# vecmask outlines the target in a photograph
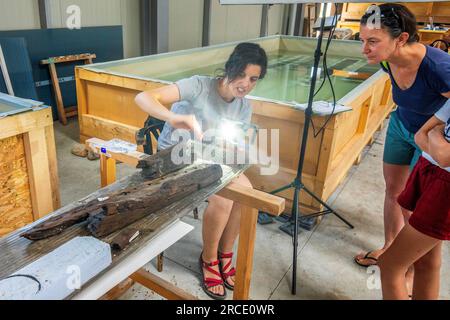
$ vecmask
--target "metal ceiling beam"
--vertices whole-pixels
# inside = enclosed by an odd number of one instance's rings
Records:
[[[260,31],[260,37],[264,37],[268,35],[268,20],[269,4],[266,4],[262,6],[261,22]]]
[[[38,0],[38,7],[39,13],[40,25],[41,29],[47,29],[51,27],[51,23],[49,7],[49,1],[47,0]]]
[[[204,0],[203,7],[203,16],[202,37],[202,46],[209,46],[210,42],[210,33],[211,13],[211,0]]]
[[[169,2],[165,0],[140,0],[141,22],[140,20],[141,38],[141,51],[142,55],[147,55],[168,52],[168,33],[169,11]]]

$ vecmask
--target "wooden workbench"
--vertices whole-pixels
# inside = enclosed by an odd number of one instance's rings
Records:
[[[17,114],[0,119],[0,237],[5,235],[44,216],[60,207],[60,201],[56,154],[54,137],[52,113],[50,107],[44,107],[36,110]]]
[[[419,29],[418,32],[420,40],[420,42],[426,45],[430,45],[433,41],[438,40],[443,40],[447,38],[445,37],[450,37],[450,30],[431,30]]]
[[[113,262],[108,268],[85,284],[82,289],[87,286],[91,285],[104,273],[124,261],[140,248],[146,245],[158,236],[159,232],[185,215],[190,213],[197,206],[211,195],[217,193],[225,197],[238,202],[242,205],[241,232],[237,257],[237,265],[236,284],[234,292],[234,299],[248,299],[253,259],[253,252],[256,228],[258,209],[263,209],[276,215],[280,214],[284,209],[284,199],[266,194],[262,192],[231,183],[233,179],[244,171],[248,166],[223,166],[224,174],[220,181],[189,196],[131,225],[140,231],[141,235],[125,250],[113,256]],[[0,278],[11,274],[55,249],[75,237],[89,235],[84,227],[85,223],[78,224],[53,237],[35,242],[19,237],[23,232],[44,221],[51,217],[60,215],[86,202],[103,196],[111,192],[130,187],[143,181],[139,172],[112,184],[93,193],[81,200],[68,205],[40,220],[15,232],[9,236],[0,240]],[[148,282],[148,274],[142,274],[143,270],[134,270],[136,274],[129,274],[134,279],[143,279]],[[117,234],[117,232],[101,239],[106,242],[110,242]]]

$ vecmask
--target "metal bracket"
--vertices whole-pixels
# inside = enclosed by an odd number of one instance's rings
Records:
[[[63,83],[68,82],[75,81],[75,76],[67,76],[69,77],[64,77],[58,78],[58,81],[59,83]],[[43,81],[39,81],[35,82],[35,86],[38,87],[48,86],[52,84],[51,83],[50,80],[45,80]]]

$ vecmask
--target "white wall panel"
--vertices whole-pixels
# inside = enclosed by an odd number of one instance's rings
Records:
[[[218,0],[212,0],[211,16],[210,39],[210,44],[216,44],[225,42],[245,40],[259,37],[260,31],[262,9],[262,5],[220,5]]]
[[[284,5],[274,5],[270,7],[268,17],[268,35],[271,35],[280,34],[282,26],[284,9]]]
[[[11,30],[36,29],[40,28],[38,1],[36,0],[0,0],[0,31]]]
[[[124,46],[124,55],[126,58],[140,56],[141,52],[140,35],[140,9],[139,0],[121,0],[121,18],[123,26]]]
[[[201,47],[202,43],[203,8],[203,0],[169,0],[169,51],[173,51],[198,47]]]

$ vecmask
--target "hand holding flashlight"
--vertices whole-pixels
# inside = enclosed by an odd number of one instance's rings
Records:
[[[173,113],[171,117],[170,117],[168,121],[171,126],[178,129],[184,129],[189,130],[193,132],[196,139],[201,140],[203,137],[203,133],[201,129],[200,125],[195,116],[196,115],[187,115],[177,114]]]

